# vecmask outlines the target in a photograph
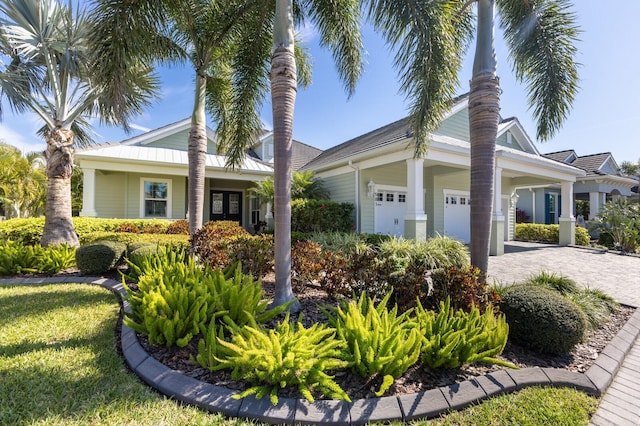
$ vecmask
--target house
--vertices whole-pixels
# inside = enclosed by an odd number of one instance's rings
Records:
[[[632,196],[632,188],[637,185],[637,181],[622,174],[618,165],[610,152],[582,156],[578,156],[574,150],[565,150],[542,155],[546,158],[565,164],[573,166],[584,171],[586,175],[578,177],[574,186],[574,201],[583,201],[588,202],[589,212],[580,212],[583,220],[587,220],[596,216],[600,209],[606,202]],[[552,185],[532,186],[518,189],[517,193],[518,197],[517,208],[523,211],[532,223],[557,224],[563,208],[559,185]]]
[[[388,234],[421,239],[441,233],[468,243],[470,236],[470,151],[468,121],[468,95],[454,100],[441,126],[432,136],[426,158],[414,158],[412,130],[407,118],[400,120],[323,151],[295,141],[293,149],[294,163],[303,170],[312,170],[323,180],[334,201],[354,203],[356,228],[360,232]],[[85,189],[83,215],[103,217],[151,217],[184,218],[186,214],[187,160],[186,151],[189,119],[113,144],[106,144],[79,151],[76,157],[85,174]],[[505,240],[511,240],[514,236],[516,195],[519,189],[557,185],[562,196],[564,214],[560,215],[561,244],[572,244],[575,237],[575,219],[572,214],[573,187],[577,179],[587,174],[583,169],[542,156],[517,119],[507,118],[500,121],[496,148],[495,205],[492,227],[491,255],[503,254]],[[249,189],[253,183],[272,175],[273,138],[271,133],[261,134],[239,169],[226,170],[224,156],[216,155],[215,139],[209,130],[205,196],[205,220],[234,219],[247,228],[266,216],[270,209],[251,196]]]
[[[420,239],[439,234],[453,237],[467,243],[470,239],[470,203],[474,202],[469,198],[470,159],[468,95],[456,99],[441,125],[431,137],[428,151],[424,159],[416,159],[412,148],[413,136],[408,119],[403,119],[377,129],[327,150],[305,165],[302,170],[313,170],[324,182],[334,200],[354,203],[356,207],[356,228],[362,232],[389,234]],[[575,219],[572,213],[573,188],[577,178],[587,175],[584,170],[540,155],[535,145],[516,118],[506,118],[499,123],[496,153],[495,186],[495,200],[490,251],[493,256],[503,254],[505,240],[513,240],[515,225],[515,208],[518,189],[523,188],[557,185],[564,201],[564,214],[559,216],[561,244],[572,244],[575,240]]]

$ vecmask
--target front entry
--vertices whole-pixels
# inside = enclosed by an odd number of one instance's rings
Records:
[[[212,190],[210,193],[210,221],[217,221],[224,220],[231,221],[235,221],[242,225],[242,201],[243,197],[241,192]]]

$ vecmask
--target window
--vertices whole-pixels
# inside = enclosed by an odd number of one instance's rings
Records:
[[[386,196],[386,201],[389,202],[393,202],[394,200],[394,194],[392,193],[387,193]]]
[[[456,205],[457,203],[458,197],[456,196],[451,196],[451,203],[452,205]]]
[[[260,221],[260,200],[258,197],[254,196],[250,199],[251,220],[251,224],[254,225],[258,224]]]
[[[379,192],[375,194],[375,201],[379,201],[379,202],[383,201],[383,193],[379,193]]]
[[[406,201],[406,194],[398,194],[398,202],[401,203],[405,203]]]
[[[464,197],[460,197],[460,203],[461,205],[465,205],[466,203],[466,198]]]
[[[145,178],[141,178],[141,211],[140,216],[147,218],[171,218],[171,180]]]

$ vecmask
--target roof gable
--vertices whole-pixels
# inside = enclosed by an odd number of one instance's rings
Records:
[[[523,151],[531,154],[540,155],[540,154],[533,141],[528,135],[521,124],[518,119],[514,117],[511,117],[503,120],[499,123],[497,137],[498,143],[509,148]]]
[[[119,143],[127,146],[148,146],[152,147],[174,149],[188,151],[188,140],[191,127],[191,118],[185,118],[185,119],[172,123],[125,140]],[[213,130],[207,126],[206,128],[207,136],[207,152],[211,154],[215,154],[217,150],[217,145],[215,141],[215,134]]]

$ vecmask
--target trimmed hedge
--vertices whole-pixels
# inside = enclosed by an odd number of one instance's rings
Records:
[[[292,232],[351,232],[355,229],[354,216],[355,206],[351,203],[342,203],[326,200],[311,200],[301,199],[291,201],[291,228]]]
[[[92,232],[80,236],[80,241],[81,245],[89,244],[101,241],[110,241],[123,243],[128,246],[132,244],[141,243],[149,243],[161,246],[167,246],[179,249],[189,249],[189,236],[178,234],[150,234],[118,232]]]
[[[555,224],[550,225],[526,223],[522,223],[520,224],[516,224],[515,233],[515,237],[517,240],[530,241],[538,241],[555,243],[559,243],[559,225]],[[580,226],[576,226],[575,231],[575,245],[588,246],[590,243],[590,236],[586,228]]]
[[[76,251],[76,260],[77,266],[81,273],[85,275],[94,274],[103,274],[115,268],[122,259],[126,250],[126,245],[122,243],[113,241],[101,241],[96,243],[79,247]]]

